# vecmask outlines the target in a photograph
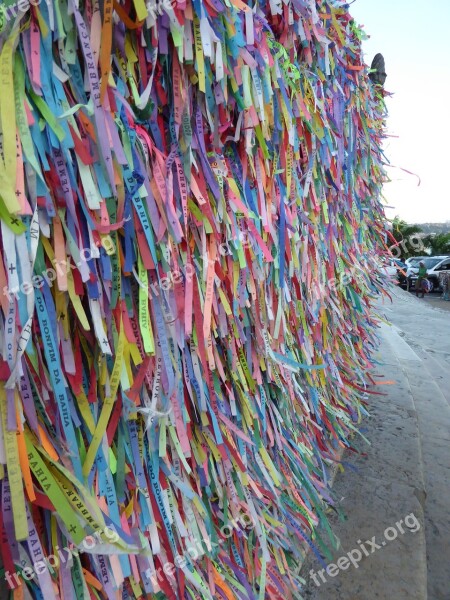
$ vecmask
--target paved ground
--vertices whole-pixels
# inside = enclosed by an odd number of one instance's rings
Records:
[[[433,293],[426,294],[423,299],[425,304],[429,305],[435,308],[440,308],[443,310],[450,311],[450,301],[444,300],[442,292],[431,292]],[[415,297],[415,292],[409,292],[411,296]],[[395,287],[396,290],[401,288]]]
[[[432,293],[425,296],[424,299],[425,303],[435,308],[439,308],[443,310],[450,311],[450,301],[444,301],[441,294],[437,293]]]
[[[424,301],[426,304],[436,308],[440,308],[443,310],[450,311],[450,301],[444,300],[442,292],[431,292],[433,293],[425,294]],[[415,293],[413,290],[410,295],[415,297]],[[395,287],[396,290],[401,288]]]
[[[364,435],[370,440],[371,446],[359,440],[356,444],[365,455],[346,454],[343,459],[349,466],[335,478],[335,491],[346,520],[340,521],[333,514],[331,521],[340,541],[340,548],[333,552],[333,564],[328,563],[328,573],[314,558],[304,567],[303,574],[308,580],[308,588],[303,597],[313,600],[450,600],[450,316],[446,310],[434,307],[435,300],[420,299],[396,287],[393,291],[393,303],[383,305],[379,310],[392,322],[392,326],[383,324],[380,331],[382,342],[378,356],[377,380],[385,383],[374,388],[386,395],[370,397],[371,417],[365,423]]]

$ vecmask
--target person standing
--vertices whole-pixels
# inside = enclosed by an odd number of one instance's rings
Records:
[[[416,282],[416,296],[419,297],[424,297],[424,287],[426,283],[427,268],[426,267],[424,261],[420,261],[419,266],[418,274],[418,278]],[[422,296],[420,296],[420,291],[422,294]]]

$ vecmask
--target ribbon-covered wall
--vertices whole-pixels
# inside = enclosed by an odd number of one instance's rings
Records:
[[[384,106],[382,89],[371,84],[361,56],[361,32],[339,0],[164,0],[156,4],[139,0],[23,0],[2,7],[0,42],[0,214],[1,218],[0,511],[1,579],[15,597],[55,599],[198,598],[290,598],[301,587],[296,568],[307,550],[326,555],[326,544],[317,533],[319,523],[327,529],[325,510],[331,504],[327,476],[363,412],[371,353],[377,342],[372,303],[383,288],[375,266],[384,242],[383,211],[379,197],[384,176],[382,152]]]

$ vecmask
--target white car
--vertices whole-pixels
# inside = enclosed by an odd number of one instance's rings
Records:
[[[380,266],[380,271],[391,278],[394,278],[397,274],[397,268],[395,264],[393,259],[389,259],[387,260],[383,260],[381,265]]]
[[[406,267],[405,263],[395,258],[390,258],[386,259],[382,259],[382,263],[380,267],[380,271],[384,274],[388,276],[391,281],[396,284],[401,283],[403,286],[406,282],[405,277]]]
[[[415,265],[413,264],[418,264],[422,260],[429,257],[428,255],[426,256],[416,256],[408,258],[404,261],[408,268],[409,267]]]
[[[427,269],[427,278],[430,283],[430,291],[439,289],[440,287],[439,273],[443,271],[450,271],[450,255],[442,255],[440,256],[430,256],[420,259],[419,262],[424,262]],[[417,275],[419,268],[419,263],[409,267],[407,271],[407,275],[408,289],[414,289],[418,277]]]

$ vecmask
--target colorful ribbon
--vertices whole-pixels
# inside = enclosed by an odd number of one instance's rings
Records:
[[[18,594],[23,585],[34,598],[291,598],[301,583],[295,571],[308,549],[325,556],[328,548],[316,531],[321,524],[335,543],[324,513],[331,500],[327,477],[365,410],[366,375],[377,340],[373,302],[384,289],[376,258],[386,248],[381,190],[385,177],[382,152],[385,111],[382,89],[372,87],[361,58],[360,32],[342,1],[281,0],[165,0],[155,4],[141,0],[44,0],[17,11],[13,3],[3,8],[0,37],[0,218],[1,357],[0,368],[0,543],[6,584]]]

